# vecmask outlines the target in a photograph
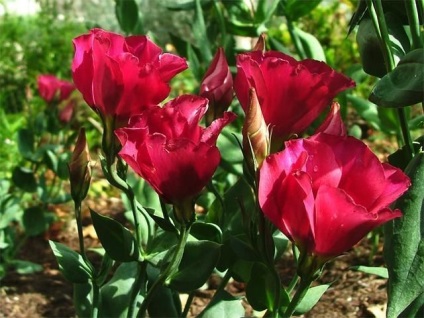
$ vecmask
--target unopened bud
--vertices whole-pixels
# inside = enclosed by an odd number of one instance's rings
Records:
[[[266,35],[263,33],[261,33],[254,47],[253,46],[253,51],[262,51],[260,52],[265,53],[266,47]]]
[[[231,72],[229,68],[223,48],[219,48],[214,57],[202,81],[199,94],[209,100],[209,107],[206,116],[206,122],[208,126],[217,118],[220,118],[230,105],[233,99],[234,92],[233,89],[233,80]]]
[[[86,140],[85,130],[81,128],[69,165],[68,164],[69,170],[71,191],[71,195],[74,201],[81,203],[87,195],[90,184],[91,178],[91,170],[90,163],[91,159],[88,147]]]
[[[264,160],[269,154],[269,131],[263,116],[257,96],[254,88],[250,88],[249,95],[249,105],[242,131],[243,139],[243,151],[250,167],[254,167],[254,171],[259,168]]]

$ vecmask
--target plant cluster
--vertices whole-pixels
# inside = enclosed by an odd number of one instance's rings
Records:
[[[173,53],[166,52],[140,31],[144,30],[143,15],[135,0],[116,1],[116,17],[125,35],[95,28],[74,38],[74,55],[71,68],[74,85],[50,75],[38,77],[39,94],[46,102],[46,111],[35,115],[28,128],[18,131],[19,151],[29,164],[13,169],[13,186],[5,186],[0,232],[3,238],[10,236],[9,223],[28,220],[24,230],[36,235],[28,226],[40,215],[45,220],[43,209],[52,202],[54,180],[46,183],[43,176],[35,177],[41,167],[51,170],[60,179],[69,179],[79,238],[79,253],[58,242],[49,241],[62,273],[74,285],[74,303],[78,316],[149,317],[187,317],[194,294],[215,271],[221,275],[221,284],[200,317],[215,317],[224,313],[228,317],[245,316],[241,300],[224,290],[231,278],[244,283],[247,302],[257,311],[265,311],[265,317],[288,317],[308,312],[330,286],[316,284],[327,263],[350,250],[370,232],[384,224],[384,251],[387,268],[363,267],[365,271],[388,277],[388,317],[417,315],[423,307],[423,234],[420,227],[424,216],[424,166],[422,126],[422,107],[413,106],[424,101],[423,34],[422,26],[424,9],[422,1],[393,2],[378,0],[360,1],[350,22],[350,33],[358,24],[357,45],[363,68],[346,68],[346,73],[359,82],[367,81],[365,73],[378,78],[368,100],[353,94],[355,81],[336,70],[337,53],[325,50],[315,36],[301,29],[313,25],[302,20],[322,1],[277,0],[273,1],[259,0],[253,5],[243,1],[189,0],[166,0],[165,7],[192,15],[191,34],[184,39],[171,33]],[[90,208],[91,219],[101,244],[102,264],[94,265],[87,256],[82,229],[82,208],[90,187],[92,176],[91,150],[84,129],[80,130],[72,154],[65,145],[71,145],[66,123],[72,117],[74,89],[78,91],[101,123],[101,148],[100,165],[107,181],[122,193],[131,228]],[[382,163],[364,142],[354,137],[344,124],[349,103],[371,127],[397,137],[399,149],[389,157],[390,163]],[[282,283],[275,265],[290,246],[295,265],[294,274],[287,286]],[[41,204],[25,208],[23,217],[16,217],[18,200],[13,187],[28,192],[38,192]],[[174,83],[189,68],[196,82],[187,89]],[[241,37],[256,38],[251,47],[243,50],[237,43]],[[179,293],[189,293],[187,304],[182,308]],[[288,55],[287,38],[298,58]],[[14,240],[8,237],[0,247],[5,250]],[[1,263],[11,263],[12,255]],[[284,26],[273,29],[276,22]]]

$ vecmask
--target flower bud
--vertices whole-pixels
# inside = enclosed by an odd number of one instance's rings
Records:
[[[259,168],[264,160],[269,154],[269,147],[270,141],[268,128],[265,122],[254,87],[249,90],[249,98],[250,102],[249,107],[246,113],[246,116],[242,131],[243,139],[243,151],[250,167],[254,167],[254,171]]]
[[[81,128],[69,165],[68,164],[69,170],[71,191],[71,195],[74,201],[81,203],[87,195],[90,184],[91,178],[91,171],[90,162],[91,158],[86,140],[85,130]]]
[[[265,53],[266,49],[266,34],[262,33],[261,33],[254,47],[253,46],[253,51],[262,51],[260,52]]]
[[[209,101],[209,107],[206,116],[206,122],[208,126],[214,119],[222,117],[223,113],[227,110],[232,101],[234,93],[233,88],[233,78],[227,62],[223,48],[219,48],[212,61],[202,81],[200,88],[200,96],[207,98]]]

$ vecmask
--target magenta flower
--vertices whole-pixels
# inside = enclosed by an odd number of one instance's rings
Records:
[[[58,79],[56,76],[47,74],[39,75],[37,79],[38,88],[40,96],[47,102],[51,102],[55,100],[59,102],[66,100],[71,94],[75,90],[75,86],[70,82],[63,80]]]
[[[272,130],[272,136],[283,140],[293,134],[301,134],[321,113],[326,107],[330,105],[334,97],[340,92],[355,85],[353,81],[342,74],[338,73],[322,62],[309,59],[300,62],[285,54],[275,51],[269,51],[264,53],[260,51],[255,51],[237,55],[237,73],[234,85],[237,97],[246,113],[249,105],[249,88],[255,88],[265,121]]]
[[[171,54],[165,53],[145,36],[134,36],[126,37],[99,29],[93,29],[87,34],[82,35],[74,39],[75,54],[72,65],[73,78],[76,86],[83,96],[87,104],[103,116],[111,116],[125,122],[133,115],[138,114],[147,107],[158,104],[166,98],[170,91],[169,81],[177,74],[187,68],[187,64],[184,59]]]
[[[224,127],[235,119],[235,114],[228,112],[224,113],[224,117],[216,120],[207,128],[200,127],[199,122],[206,112],[208,100],[197,96],[183,95],[167,103],[163,107],[155,106],[148,108],[141,115],[130,118],[128,127],[119,129],[115,132],[122,146],[119,155],[132,169],[149,183],[166,202],[175,204],[195,197],[211,179],[220,161],[220,153],[216,145],[216,141],[220,132]]]
[[[260,170],[259,193],[259,202],[263,212],[275,225],[305,253],[314,255],[327,259],[337,256],[348,250],[374,228],[388,221],[401,216],[401,211],[389,209],[389,205],[405,192],[410,184],[410,180],[401,170],[380,161],[363,142],[352,137],[329,135],[322,132],[307,139],[297,139],[286,142],[284,151],[271,155],[265,160]]]

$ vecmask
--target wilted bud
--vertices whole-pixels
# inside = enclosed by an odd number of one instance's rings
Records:
[[[71,195],[74,201],[80,203],[86,197],[90,185],[91,177],[91,171],[90,162],[91,158],[86,140],[85,130],[81,128],[69,165],[68,164],[69,170],[71,190]]]
[[[222,117],[223,113],[227,110],[233,99],[234,92],[233,89],[233,78],[227,62],[223,48],[219,48],[212,61],[202,81],[200,88],[200,96],[207,98],[209,101],[209,107],[205,118],[208,126],[214,119]]]
[[[254,88],[250,88],[249,95],[249,105],[242,131],[243,139],[243,151],[250,167],[254,167],[254,171],[259,168],[264,160],[269,154],[269,146],[270,142],[269,137],[269,132],[262,113],[257,96]]]
[[[253,49],[253,51],[262,51],[260,52],[265,53],[266,47],[266,35],[263,33],[261,33]]]
[[[316,133],[322,132],[323,133],[340,136],[346,136],[347,132],[346,133],[346,128],[340,114],[340,107],[339,103],[333,101],[330,111],[325,119],[315,132]]]

